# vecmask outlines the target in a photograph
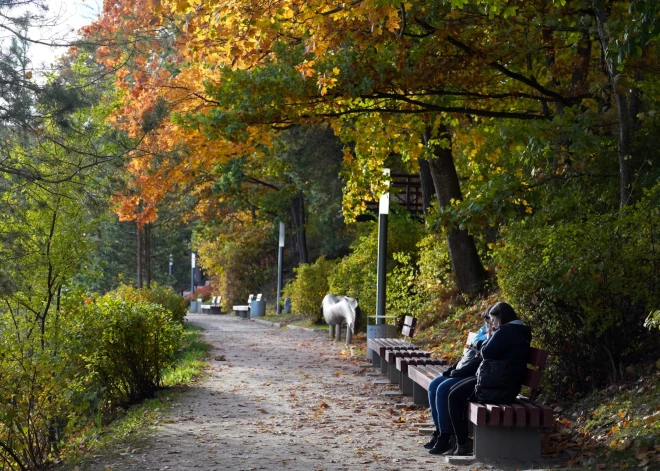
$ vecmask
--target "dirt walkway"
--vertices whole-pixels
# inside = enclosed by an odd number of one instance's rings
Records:
[[[436,470],[506,469],[510,467],[447,465],[444,458],[430,455],[420,446],[425,439],[417,430],[421,422],[427,422],[426,410],[396,410],[394,400],[381,395],[384,387],[372,385],[373,381],[359,365],[360,361],[340,354],[345,345],[332,343],[323,333],[273,328],[261,323],[245,321],[232,316],[188,315],[187,320],[206,329],[205,340],[214,346],[207,377],[179,397],[168,418],[162,420],[154,435],[145,446],[116,456],[100,458],[92,469],[107,470],[300,470]],[[223,354],[227,361],[215,361]]]

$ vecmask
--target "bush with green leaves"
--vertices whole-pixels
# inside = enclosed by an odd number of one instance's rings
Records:
[[[129,298],[123,298],[118,292],[112,292],[86,305],[83,311],[84,321],[73,327],[73,335],[86,335],[94,339],[95,348],[83,356],[87,369],[96,375],[107,397],[118,403],[134,403],[144,398],[151,397],[161,384],[161,376],[164,369],[172,365],[179,347],[182,331],[180,323],[162,305]]]
[[[425,294],[419,282],[419,270],[412,262],[412,256],[408,253],[399,252],[392,255],[397,265],[388,273],[387,282],[386,311],[387,315],[396,316],[397,322],[407,315],[409,315],[419,318],[421,312],[425,303],[424,297]]]
[[[149,288],[144,288],[138,289],[128,285],[123,284],[109,294],[120,299],[139,301],[158,304],[167,310],[174,319],[179,322],[183,322],[183,319],[187,313],[188,302],[170,288],[166,286],[162,286],[155,283]]]
[[[204,268],[217,289],[216,293],[223,294],[223,305],[245,304],[250,294],[256,293],[274,273],[276,266],[276,247],[272,242],[273,229],[274,225],[269,221],[252,220],[250,213],[241,213],[225,223],[218,226],[206,226],[195,233],[195,243],[200,257],[199,262]]]
[[[73,410],[68,400],[71,392],[71,386],[78,380],[65,360],[68,356],[53,334],[51,321],[47,318],[45,335],[40,335],[35,327],[33,318],[27,310],[13,307],[10,311],[0,311],[0,469],[37,469],[45,466],[66,424],[66,419]],[[87,373],[83,370],[79,370],[81,377]]]
[[[287,284],[283,290],[283,297],[291,297],[292,305],[292,312],[298,314],[302,314],[311,319],[317,324],[323,322],[323,317],[321,313],[321,304],[324,296],[329,293],[329,288],[328,277],[337,262],[327,260],[321,255],[314,264],[302,264],[293,270],[297,276]]]
[[[374,223],[366,223],[362,229],[362,233],[351,246],[352,252],[341,260],[332,271],[329,278],[329,288],[332,293],[357,298],[363,313],[364,323],[368,315],[375,315],[376,307],[377,260],[378,248],[378,225]],[[396,213],[390,215],[388,227],[388,256],[387,260],[388,272],[388,283],[391,283],[391,273],[402,263],[399,255],[395,258],[393,254],[411,254],[410,262],[415,264],[414,255],[416,251],[416,246],[422,235],[422,226],[419,222],[412,220],[408,214],[401,215]]]
[[[422,325],[429,325],[436,321],[435,302],[444,298],[449,294],[455,292],[456,288],[447,245],[444,237],[438,233],[428,233],[417,243],[417,252],[400,252],[392,254],[396,266],[388,273],[386,307],[387,314],[396,316],[398,323],[407,315],[415,316]]]
[[[660,224],[660,213],[658,209],[658,189],[632,207],[626,207],[617,212],[605,214],[587,214],[575,220],[552,218],[546,213],[541,213],[513,224],[503,232],[503,246],[493,251],[498,265],[498,280],[505,298],[518,308],[534,330],[534,337],[552,354],[553,362],[549,372],[553,387],[562,392],[585,390],[595,385],[616,379],[623,375],[625,364],[637,351],[645,335],[644,320],[659,305],[660,253],[657,249],[657,228]]]

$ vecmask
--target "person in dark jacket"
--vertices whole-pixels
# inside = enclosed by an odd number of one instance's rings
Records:
[[[499,302],[490,309],[491,326],[493,334],[484,344],[481,349],[482,361],[475,376],[461,381],[453,385],[448,396],[448,408],[456,443],[453,454],[459,456],[472,455],[472,448],[467,439],[468,431],[467,419],[465,415],[467,402],[473,400],[478,402],[507,403],[514,401],[520,390],[525,375],[531,337],[531,329],[519,320],[513,308],[505,302]]]
[[[452,428],[448,410],[448,395],[452,386],[462,380],[475,375],[481,361],[479,350],[490,334],[490,326],[489,307],[483,314],[485,325],[480,328],[468,349],[458,361],[439,376],[432,380],[428,388],[428,394],[432,417],[436,429],[429,442],[423,446],[432,454],[442,454],[452,448],[453,443],[450,442],[452,434]]]

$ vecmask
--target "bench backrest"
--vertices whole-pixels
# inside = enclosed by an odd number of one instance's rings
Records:
[[[531,388],[530,399],[534,399],[538,392],[543,371],[546,365],[550,353],[541,349],[530,347],[529,352],[527,370],[523,385]]]
[[[412,316],[405,316],[404,321],[404,325],[403,325],[401,333],[407,340],[412,341],[412,337],[414,336],[415,328],[417,323],[417,319]]]

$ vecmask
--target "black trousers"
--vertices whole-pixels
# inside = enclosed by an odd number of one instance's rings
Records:
[[[451,387],[448,397],[448,408],[451,421],[457,443],[461,444],[465,444],[467,440],[468,430],[468,420],[466,414],[466,409],[468,400],[474,391],[477,380],[476,376],[462,380]]]

